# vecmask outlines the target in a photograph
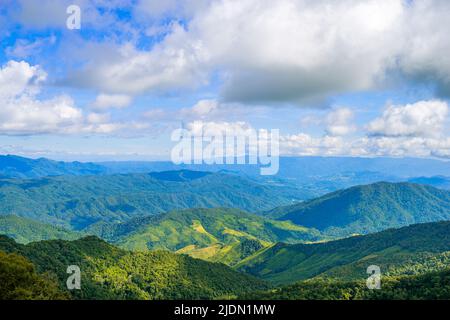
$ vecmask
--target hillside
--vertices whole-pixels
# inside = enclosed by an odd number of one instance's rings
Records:
[[[264,300],[450,300],[450,268],[442,271],[426,273],[421,275],[396,277],[382,277],[381,290],[369,290],[366,285],[365,281],[342,281],[331,279],[315,279],[303,281],[292,285],[268,291],[249,293],[239,298],[243,299]]]
[[[43,158],[33,159],[12,155],[0,155],[0,178],[36,178],[48,176],[71,175],[92,175],[105,173],[107,169],[100,165],[92,163],[70,162],[55,161]]]
[[[269,220],[262,217],[235,209],[216,208],[214,209],[193,209],[171,212],[149,217],[137,218],[118,224],[99,223],[93,225],[86,231],[95,234],[124,248],[132,250],[163,249],[189,254],[195,257],[232,264],[267,245],[277,242],[304,242],[321,240],[322,238],[317,231],[300,227],[289,222]]]
[[[442,190],[428,186],[406,183],[388,183],[382,182],[369,185],[358,186],[328,194],[319,198],[291,206],[277,208],[269,212],[267,216],[281,220],[288,220],[300,225],[311,228],[315,228],[322,232],[334,236],[347,236],[353,234],[365,234],[383,230],[388,228],[399,227],[419,223],[450,220],[450,191]]]
[[[12,238],[18,242],[24,244],[35,241],[55,239],[68,240],[74,240],[83,236],[81,233],[70,231],[60,227],[56,227],[51,225],[42,223],[31,219],[10,215],[5,216],[0,216],[0,234],[2,234]]]
[[[195,172],[180,171],[176,172],[141,174],[49,177],[36,179],[0,179],[0,215],[12,214],[79,231],[100,220],[108,222],[122,222],[133,217],[155,214],[177,209],[200,207],[208,208],[217,207],[231,207],[250,211],[267,210],[276,206],[290,203],[296,198],[297,190],[289,187],[261,184],[254,180],[238,176],[219,173],[214,174]]]
[[[450,222],[437,222],[439,223],[419,224],[399,229],[391,229],[378,233],[362,236],[358,236],[324,243],[312,244],[298,244],[294,245],[282,244],[275,245],[246,259],[237,265],[237,269],[276,283],[290,283],[300,280],[316,277],[327,277],[350,280],[367,278],[366,270],[369,265],[379,265],[384,275],[419,274],[442,269],[448,267],[450,260]]]
[[[1,251],[0,252],[0,300],[66,300],[69,296],[58,288],[58,284],[52,279],[45,275],[40,275],[36,273],[33,264],[25,258],[16,254],[7,254]]]
[[[0,250],[10,253],[14,253],[24,256],[34,264],[38,272],[56,276],[60,284],[61,289],[65,288],[65,284],[68,276],[66,270],[69,265],[78,265],[82,271],[81,290],[70,291],[72,298],[79,299],[210,299],[222,297],[233,297],[254,290],[261,290],[268,287],[261,281],[238,272],[222,264],[211,263],[164,251],[157,251],[142,253],[136,253],[119,249],[95,237],[88,237],[73,241],[56,240],[36,242],[25,245],[18,244],[11,239],[0,235]]]

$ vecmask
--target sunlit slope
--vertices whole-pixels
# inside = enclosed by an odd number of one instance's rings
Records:
[[[448,267],[450,263],[450,222],[437,222],[439,223],[419,224],[397,229],[391,229],[379,233],[316,244],[298,244],[294,245],[278,244],[268,248],[246,259],[237,265],[237,269],[277,283],[290,283],[300,280],[316,277],[331,277],[341,279],[367,279],[367,267],[371,265],[379,265],[385,275],[419,274]]]
[[[128,222],[119,224],[110,224],[100,223],[91,227],[88,231],[115,243],[124,248],[132,250],[165,249],[191,255],[195,257],[232,264],[246,256],[272,243],[279,242],[309,242],[323,239],[316,230],[304,228],[285,221],[279,221],[269,220],[262,217],[235,209],[216,208],[214,209],[194,209],[175,211],[155,216],[133,219]]]
[[[34,241],[55,239],[70,240],[74,240],[83,236],[83,234],[78,232],[72,231],[59,227],[57,227],[30,219],[12,215],[5,216],[0,216],[0,233],[14,239],[20,243],[26,243]]]
[[[79,299],[208,299],[228,297],[233,297],[246,292],[267,288],[266,284],[260,280],[238,272],[222,264],[212,263],[164,251],[155,251],[142,253],[126,251],[113,246],[95,237],[89,237],[73,241],[52,240],[48,241],[34,242],[27,245],[21,245],[6,237],[0,235],[0,251],[19,254],[32,261],[38,273],[47,273],[56,277],[59,282],[61,290],[70,294],[72,298]],[[68,276],[66,272],[68,265],[78,265],[82,271],[81,290],[66,291],[66,281]]]

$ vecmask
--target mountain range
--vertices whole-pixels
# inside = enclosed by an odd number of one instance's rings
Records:
[[[261,179],[259,165],[175,165],[169,161],[137,161],[105,162],[91,163],[53,161],[45,158],[33,159],[12,155],[0,155],[0,177],[7,178],[35,178],[64,175],[96,175],[142,173],[187,170],[193,171],[226,172],[265,181],[275,180],[279,183],[294,185],[302,190],[306,198],[312,198],[337,190],[357,185],[374,183],[380,181],[397,182],[406,181],[420,177],[428,178],[441,176],[450,178],[450,166],[448,161],[429,159],[407,158],[369,158],[347,157],[280,157],[280,170],[276,176]]]
[[[85,232],[97,235],[123,248],[138,251],[156,249],[164,249],[189,255],[211,261],[217,261],[232,265],[254,252],[274,243],[281,242],[293,243],[318,241],[324,239],[317,230],[309,229],[284,221],[278,221],[272,220],[236,209],[216,208],[212,209],[191,209],[179,211],[175,211],[153,216],[132,219],[126,222],[113,224],[101,222],[91,226]]]
[[[353,187],[331,193],[315,199],[297,204],[284,207],[276,208],[266,213],[270,218],[286,221],[290,221],[298,225],[319,230],[323,233],[332,236],[347,236],[353,234],[365,234],[382,230],[419,223],[450,220],[450,192],[428,186],[408,183],[392,183],[380,182],[373,184]]]
[[[203,166],[174,166],[169,163],[66,163],[42,159],[33,159],[0,155],[0,299],[215,299],[219,298],[296,299],[416,299],[450,297],[450,192],[448,188],[449,164],[443,161],[408,159],[310,158],[282,158],[283,168],[276,177],[258,177],[253,166],[214,166],[207,172]],[[66,267],[75,264],[83,269],[83,290],[70,292],[65,289]],[[368,265],[378,265],[383,272],[384,289],[379,292],[369,292],[365,285]]]
[[[32,263],[34,269],[39,273],[45,273],[55,279],[61,291],[76,299],[198,299],[231,298],[249,291],[261,290],[269,287],[264,282],[251,276],[240,273],[222,264],[212,263],[165,251],[139,252],[131,252],[120,249],[92,236],[73,241],[56,240],[35,242],[26,245],[18,244],[13,240],[4,236],[0,236],[0,250],[6,253],[19,255]],[[83,290],[68,291],[65,286],[68,275],[66,271],[69,265],[77,265],[82,272],[82,282]],[[20,278],[20,274],[16,274],[16,278]],[[0,291],[4,288],[0,284]]]
[[[231,207],[249,211],[268,210],[274,206],[292,203],[297,200],[299,194],[296,188],[274,184],[263,184],[249,178],[229,174],[180,171],[172,172],[141,174],[126,174],[83,176],[63,176],[32,179],[0,179],[0,215],[8,215],[12,214],[63,227],[74,230],[81,230],[99,221],[110,222],[123,222],[134,217],[156,214],[176,209],[193,208]]]
[[[70,175],[93,175],[106,173],[106,168],[98,164],[90,163],[54,161],[45,158],[33,159],[12,155],[0,155],[0,178],[38,178],[47,176]]]
[[[0,206],[5,216],[0,216],[0,231],[22,243],[50,239],[72,240],[87,235],[95,235],[125,249],[138,251],[160,249],[186,254],[201,259],[234,265],[254,253],[277,243],[307,243],[320,242],[420,223],[450,220],[450,192],[428,186],[406,183],[379,183],[354,187],[328,194],[322,197],[292,205],[278,207],[269,211],[256,210],[259,214],[247,212],[240,209],[224,208],[221,204],[242,203],[242,207],[260,208],[276,202],[289,202],[282,188],[269,187],[234,175],[188,171],[170,171],[157,173],[74,177],[56,177],[33,180],[3,180],[8,183],[0,187],[0,193],[5,201]],[[181,204],[181,199],[186,199],[186,194],[191,194],[194,200],[182,205],[192,209],[179,209],[163,212]],[[164,203],[164,208],[159,202],[163,196],[173,201]],[[279,199],[265,198],[279,193]],[[212,185],[217,185],[217,190],[210,190]],[[195,197],[197,193],[208,196]],[[171,188],[173,194],[167,195]],[[198,206],[212,208],[194,208]]]
[[[368,290],[367,285],[365,281],[350,281],[331,279],[311,279],[274,289],[263,291],[250,292],[239,297],[239,299],[266,300],[380,300],[384,301],[391,300],[441,300],[448,301],[450,298],[450,269],[444,269],[440,271],[428,272],[423,274],[404,276],[389,277],[382,276],[382,285],[380,290]]]
[[[410,179],[409,182],[419,184],[429,185],[434,187],[443,189],[450,190],[450,177],[440,176],[433,176],[431,177],[419,177]]]
[[[295,244],[291,245],[280,243],[265,249],[245,259],[235,267],[239,270],[278,284],[285,284],[312,278],[334,278],[347,280],[366,279],[367,275],[366,271],[368,266],[375,265],[380,267],[384,275],[390,275],[419,274],[447,268],[450,264],[450,221],[423,224],[418,224],[398,229],[391,229],[373,234],[314,244]]]

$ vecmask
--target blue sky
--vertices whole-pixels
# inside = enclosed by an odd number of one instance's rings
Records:
[[[0,112],[0,152],[68,160],[131,160],[168,159],[171,147],[170,134],[183,123],[188,126],[197,121],[220,128],[240,125],[254,128],[280,129],[282,155],[411,156],[448,159],[450,155],[449,97],[450,91],[449,25],[450,7],[448,1],[432,0],[418,1],[384,0],[379,1],[243,0],[156,1],[152,0],[62,0],[20,1],[2,0],[0,11],[0,98],[3,108]],[[81,30],[67,29],[67,7],[73,4],[79,6],[81,13]]]

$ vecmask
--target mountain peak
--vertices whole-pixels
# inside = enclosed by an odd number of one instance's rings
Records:
[[[399,227],[417,223],[432,222],[450,219],[450,192],[427,186],[410,183],[399,183],[379,182],[373,184],[357,186],[331,193],[310,201],[290,206],[275,209],[267,214],[280,220],[289,220],[297,224],[316,229],[334,236],[346,236],[357,233],[362,234],[379,231],[391,227]]]

